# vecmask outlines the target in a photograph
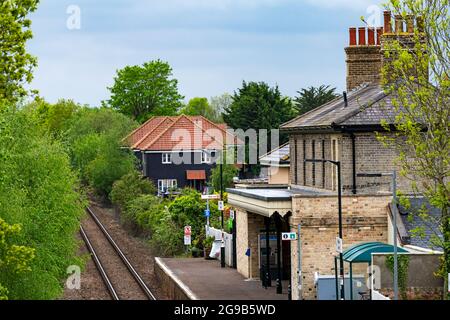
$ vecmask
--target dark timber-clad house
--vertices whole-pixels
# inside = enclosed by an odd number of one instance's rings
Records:
[[[124,140],[129,148],[133,150],[140,163],[140,167],[144,176],[152,180],[158,188],[158,193],[164,193],[171,189],[190,187],[202,191],[208,181],[211,171],[220,155],[219,151],[224,149],[226,145],[234,145],[234,136],[227,132],[226,124],[216,124],[201,116],[191,116],[182,115],[173,117],[165,116],[153,117],[127,136]]]

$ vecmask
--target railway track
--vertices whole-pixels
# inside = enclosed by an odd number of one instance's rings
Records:
[[[112,268],[107,268],[107,263],[104,263],[101,256],[107,254],[107,253],[104,247],[101,251],[93,245],[93,242],[83,226],[80,226],[80,232],[83,239],[101,276],[109,292],[112,299],[117,300],[123,300],[120,288],[124,286],[122,280],[130,276],[141,292],[140,295],[144,298],[150,300],[157,300],[155,296],[145,283],[142,278],[127,258],[123,252],[100,221],[91,208],[87,207],[87,211],[97,227],[96,229],[101,231],[102,236],[113,250],[109,249],[110,253],[114,252],[116,262],[114,266],[116,267],[120,260],[122,270],[119,275],[107,270]],[[127,288],[129,290],[128,285]]]

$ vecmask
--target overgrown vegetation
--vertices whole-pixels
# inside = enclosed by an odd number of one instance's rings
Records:
[[[120,209],[124,210],[126,206],[130,201],[135,199],[142,195],[154,195],[156,192],[156,188],[153,183],[149,180],[145,178],[136,171],[133,171],[123,176],[120,180],[118,180],[114,183],[111,191],[110,198],[113,204],[117,205]]]
[[[0,101],[16,102],[28,94],[25,85],[30,83],[33,77],[33,70],[37,64],[36,58],[26,51],[26,42],[33,37],[31,29],[31,21],[28,17],[29,14],[35,11],[39,2],[38,0],[17,0],[13,1],[2,1],[0,4],[0,28],[1,32],[0,41]]]
[[[14,238],[21,233],[21,229],[20,225],[10,225],[0,218],[0,273],[19,274],[32,271],[28,264],[34,259],[34,249],[24,246],[15,244]],[[8,289],[2,286],[0,281],[0,300],[8,300]]]
[[[29,264],[30,272],[17,274],[11,270],[1,270],[0,275],[0,283],[8,289],[8,298],[13,299],[53,299],[62,293],[62,283],[67,267],[74,264],[83,265],[76,257],[77,243],[74,236],[79,227],[79,221],[84,212],[85,203],[80,196],[79,180],[70,167],[70,159],[61,143],[53,139],[35,122],[28,111],[18,110],[12,106],[5,106],[0,112],[0,217],[9,224],[20,224],[22,232],[14,236],[16,242],[35,250],[35,257]]]
[[[404,300],[408,299],[407,298],[407,283],[409,263],[409,256],[405,254],[401,254],[399,255],[398,256],[398,283],[400,291],[401,298]],[[386,265],[390,271],[393,276],[394,270],[394,256],[392,255],[387,255],[386,258]]]
[[[201,195],[198,191],[191,189],[183,189],[180,195],[171,200],[158,197],[151,193],[146,182],[140,181],[135,181],[140,177],[132,176],[125,176],[115,183],[111,194],[114,202],[122,208],[121,215],[124,223],[131,224],[136,232],[140,235],[146,237],[155,253],[164,256],[172,256],[180,254],[184,252],[183,235],[184,226],[188,225],[192,227],[192,238],[197,244],[197,248],[203,248],[203,242],[205,238],[205,229],[206,219],[203,214],[206,205],[205,201],[201,199]],[[211,216],[210,219],[211,225],[218,227],[220,214],[217,208],[217,203],[210,201]],[[127,180],[132,187],[125,187]],[[120,193],[120,197],[116,196]]]
[[[412,36],[407,34],[393,35],[385,45],[385,63],[383,69],[383,83],[386,93],[390,94],[395,116],[391,121],[396,128],[391,136],[381,136],[380,139],[390,147],[395,149],[399,152],[398,162],[401,166],[401,174],[409,179],[415,192],[426,197],[429,203],[440,210],[439,228],[443,238],[437,238],[444,253],[444,263],[442,275],[447,283],[450,270],[450,184],[448,179],[450,171],[450,62],[450,28],[449,0],[390,0],[388,6],[393,14],[405,20],[416,19],[416,25]],[[385,122],[386,131],[392,128]],[[446,298],[450,298],[450,292]]]

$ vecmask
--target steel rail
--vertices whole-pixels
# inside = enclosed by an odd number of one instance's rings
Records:
[[[157,300],[152,292],[145,283],[142,278],[129,261],[125,255],[106,229],[92,210],[92,209],[88,207],[87,210],[90,215],[94,220],[109,242],[114,249],[122,260],[125,265],[128,269],[137,283],[138,283],[142,290],[145,294],[150,300]]]
[[[118,295],[113,286],[98,256],[82,226],[80,226],[80,233],[85,243],[100,274],[107,288],[109,293],[113,299],[114,300],[120,300]]]

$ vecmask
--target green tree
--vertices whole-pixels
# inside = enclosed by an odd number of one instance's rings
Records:
[[[245,131],[249,129],[255,129],[257,134],[257,143],[246,144],[246,161],[249,162],[250,147],[253,154],[257,154],[256,149],[260,142],[259,129],[265,129],[268,131],[267,138],[267,145],[269,149],[272,144],[271,137],[272,130],[277,130],[281,124],[289,120],[294,116],[292,105],[290,99],[282,96],[277,86],[272,88],[267,84],[263,82],[244,82],[242,86],[238,91],[234,93],[232,104],[226,108],[223,117],[224,121],[233,129],[241,129]],[[280,135],[280,142],[283,143],[287,141],[287,135]],[[258,171],[258,165],[251,164],[253,171]]]
[[[202,116],[214,122],[218,119],[216,119],[216,114],[209,103],[207,98],[203,98],[197,97],[196,98],[192,98],[185,107],[180,110],[180,114],[183,114],[193,116]]]
[[[177,111],[181,106],[181,101],[184,97],[179,94],[178,89],[178,81],[172,77],[172,69],[168,63],[160,60],[155,60],[143,64],[142,66],[129,66],[117,71],[113,86],[109,88],[112,97],[107,102],[108,105],[126,115],[130,116],[137,121],[142,122],[155,115],[175,115]]]
[[[132,200],[142,195],[149,194],[156,194],[156,188],[153,183],[149,180],[145,178],[136,171],[133,171],[123,176],[119,181],[114,182],[110,196],[111,200],[115,205],[119,206],[122,210],[126,208],[127,204]]]
[[[395,15],[400,15],[407,21],[411,16],[419,19],[413,37],[403,34],[391,36],[384,49],[386,62],[383,69],[383,83],[386,93],[391,95],[392,104],[395,112],[395,119],[390,119],[395,125],[395,130],[389,135],[380,135],[380,139],[391,147],[395,147],[400,154],[398,161],[402,168],[401,174],[410,179],[416,192],[424,195],[430,203],[441,211],[440,228],[443,236],[440,244],[444,252],[443,277],[450,273],[450,182],[449,178],[450,168],[450,72],[449,68],[450,46],[450,20],[448,0],[391,0],[388,6]],[[405,51],[405,39],[410,49]],[[384,125],[386,129],[391,130],[386,121]]]
[[[124,115],[106,108],[97,109],[83,108],[72,117],[67,126],[64,140],[69,149],[73,165],[80,173],[82,181],[93,187],[100,195],[107,196],[111,191],[114,182],[129,173],[135,171],[135,157],[126,149],[121,148],[123,137],[127,135],[136,125],[136,123]]]
[[[0,217],[10,224],[21,224],[22,232],[14,236],[18,243],[35,249],[35,258],[28,264],[32,271],[18,274],[3,269],[0,273],[0,283],[8,289],[9,299],[54,299],[63,292],[63,279],[67,276],[66,270],[69,265],[82,265],[81,259],[77,258],[78,241],[74,238],[79,229],[79,220],[84,213],[85,204],[80,195],[78,179],[72,170],[66,150],[59,141],[52,139],[33,119],[27,112],[12,106],[0,112]]]
[[[238,167],[237,169],[234,165],[225,165],[224,163],[222,170],[222,178],[223,190],[224,190],[233,186],[233,178],[238,176],[239,171]],[[216,167],[212,169],[210,179],[210,183],[214,190],[218,192],[220,191],[220,167],[218,164]]]
[[[33,77],[33,70],[37,64],[36,58],[26,52],[26,42],[33,37],[30,27],[32,22],[27,17],[30,13],[36,11],[39,0],[16,0],[14,1],[1,1],[0,6],[0,28],[1,32],[0,39],[0,100],[16,101],[27,94],[24,85],[30,83]]]
[[[320,85],[322,86],[316,87],[312,86],[308,88],[304,88],[297,92],[298,96],[293,100],[297,115],[301,115],[311,110],[323,105],[328,102],[334,99],[338,96],[335,92],[336,88],[330,88],[330,86]]]
[[[72,118],[72,117],[83,107],[71,100],[66,100],[62,99],[53,105],[40,98],[36,98],[34,101],[24,107],[25,110],[29,110],[31,115],[35,116],[35,121],[39,123],[55,138],[61,138],[67,128],[68,124]]]
[[[228,107],[232,104],[233,100],[233,98],[230,94],[226,93],[222,94],[223,95],[212,97],[210,99],[210,104],[215,114],[215,118],[217,122],[223,122],[223,118],[222,115]]]
[[[31,271],[29,264],[34,258],[34,249],[24,246],[14,244],[14,237],[21,233],[21,228],[19,224],[10,225],[0,218],[0,272],[5,273],[18,274]],[[8,290],[0,284],[0,300],[8,300]]]

